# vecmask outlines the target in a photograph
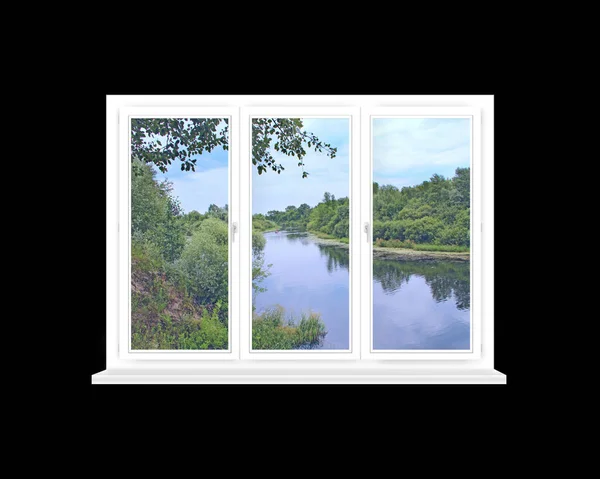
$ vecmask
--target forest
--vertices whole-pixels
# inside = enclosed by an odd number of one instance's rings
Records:
[[[392,185],[381,185],[373,182],[373,236],[376,246],[404,248],[410,248],[419,250],[469,252],[470,240],[470,168],[456,168],[454,177],[449,178],[436,174],[420,184],[399,189]],[[253,215],[253,231],[271,231],[277,229],[308,231],[325,238],[334,238],[347,244],[349,232],[349,199],[345,197],[337,199],[330,192],[325,192],[322,200],[314,208],[305,203],[298,206],[291,205],[286,207],[284,211],[270,210],[266,215],[260,214]]]

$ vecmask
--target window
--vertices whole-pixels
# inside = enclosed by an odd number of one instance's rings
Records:
[[[108,249],[107,370],[93,376],[93,382],[306,382],[310,383],[445,382],[505,382],[505,376],[493,369],[493,243],[483,249],[483,182],[493,196],[493,142],[482,144],[481,110],[492,111],[493,97],[466,97],[462,107],[431,97],[344,97],[158,96],[144,102],[137,97],[109,97],[107,124],[107,219]],[[493,233],[493,202],[486,198],[486,231]],[[487,139],[493,138],[493,125],[485,124]],[[430,106],[406,106],[419,100]]]
[[[248,198],[248,202],[242,201],[241,218],[252,218],[251,227],[241,231],[240,242],[248,263],[241,266],[242,275],[241,302],[244,308],[241,319],[241,358],[270,360],[285,359],[360,359],[359,308],[359,261],[359,221],[352,219],[355,209],[353,197],[359,197],[358,156],[360,116],[356,107],[319,108],[297,107],[250,107],[241,109],[241,154],[242,178],[241,198]]]
[[[122,248],[128,259],[120,264],[122,284],[128,284],[130,289],[121,295],[120,350],[121,357],[150,359],[213,358],[232,358],[237,344],[236,328],[232,328],[232,315],[237,305],[237,281],[233,280],[239,258],[231,240],[233,218],[237,213],[237,193],[230,187],[237,165],[235,157],[237,150],[230,137],[237,135],[237,110],[131,108],[120,111],[122,161],[120,165],[122,209],[120,225],[128,225],[120,231]]]
[[[363,178],[371,178],[369,183],[363,182],[363,209],[365,218],[369,218],[371,239],[368,258],[363,257],[363,289],[371,292],[362,312],[371,318],[368,328],[362,325],[364,357],[386,359],[419,357],[423,359],[446,359],[479,358],[481,353],[481,305],[473,291],[481,285],[481,231],[472,225],[481,224],[480,199],[480,181],[473,181],[481,171],[480,150],[480,114],[478,109],[464,107],[426,108],[379,107],[363,111],[363,131],[368,131],[369,142],[363,145],[363,155],[371,160],[362,162]]]

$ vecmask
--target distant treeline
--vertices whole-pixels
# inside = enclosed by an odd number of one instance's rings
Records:
[[[262,231],[273,229],[277,227],[288,230],[306,230],[324,234],[339,238],[348,238],[349,232],[349,199],[345,197],[337,199],[330,192],[325,192],[322,201],[312,208],[308,204],[304,203],[297,207],[292,205],[286,207],[285,211],[270,210],[266,215],[260,214],[253,215],[253,225],[255,230]]]
[[[373,183],[373,237],[378,245],[383,246],[411,247],[415,244],[424,244],[444,246],[455,246],[457,250],[466,250],[470,245],[470,168],[456,168],[454,177],[449,179],[437,174],[421,184],[400,189],[392,185],[380,185],[376,182]],[[258,214],[253,215],[253,223],[254,231],[268,231],[279,228],[290,230],[306,230],[331,236],[342,239],[347,239],[349,234],[349,201],[347,197],[336,199],[334,195],[326,192],[322,200],[313,208],[304,203],[297,207],[292,205],[286,207],[285,211],[271,210],[266,215]]]
[[[452,245],[468,247],[470,243],[470,168],[456,168],[454,178],[448,179],[435,173],[431,179],[415,186],[399,189],[391,185],[379,186],[378,182],[373,183],[373,239],[394,240],[401,242],[413,242],[417,244]]]

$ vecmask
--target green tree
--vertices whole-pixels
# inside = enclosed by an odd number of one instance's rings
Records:
[[[253,230],[252,235],[252,286],[254,295],[267,290],[259,285],[266,278],[270,275],[269,269],[272,265],[264,265],[264,250],[266,243],[265,237],[259,232]]]
[[[215,218],[207,218],[200,225],[186,244],[176,265],[181,273],[188,290],[198,304],[204,305],[209,304],[215,304],[218,300],[223,304],[225,312],[228,299],[228,228],[226,223]]]
[[[415,243],[466,247],[470,246],[470,168],[456,168],[454,177],[449,179],[437,174],[432,175],[430,179],[414,186],[399,189],[391,185],[380,185],[373,182],[373,239],[391,240],[393,244],[404,247],[407,245],[393,242],[411,241]]]
[[[325,152],[329,157],[334,158],[338,149],[322,141],[314,134],[303,130],[303,121],[298,118],[253,118],[252,123],[252,162],[257,168],[259,175],[266,172],[270,169],[280,174],[285,168],[281,164],[276,162],[271,153],[271,144],[274,140],[273,149],[285,155],[295,157],[298,161],[297,165],[302,168],[302,178],[306,178],[310,174],[303,169],[305,165],[303,159],[306,154],[304,147],[311,148],[318,152]]]
[[[132,157],[137,158],[146,163],[153,163],[162,173],[166,172],[171,164],[180,161],[181,171],[195,171],[197,159],[193,157],[206,151],[210,152],[218,147],[228,150],[228,120],[224,118],[186,118],[182,119],[146,118],[132,120],[131,129],[131,145]],[[284,170],[283,165],[276,162],[271,152],[271,143],[274,150],[287,156],[296,157],[298,166],[302,168],[302,177],[306,178],[309,174],[304,168],[305,147],[320,152],[324,152],[333,159],[337,152],[336,148],[322,141],[315,135],[303,129],[303,121],[298,118],[255,118],[252,122],[252,162],[257,168],[259,174],[265,173],[270,169],[278,173]]]
[[[452,180],[460,197],[461,204],[466,207],[470,206],[470,168],[457,168],[455,171],[455,176]]]
[[[174,261],[179,255],[185,243],[183,227],[177,218],[181,211],[178,200],[172,196],[172,185],[168,182],[158,183],[155,179],[155,173],[150,166],[135,159],[132,163],[131,218],[131,231],[133,241],[138,242],[148,241],[158,247],[163,258],[168,261]]]

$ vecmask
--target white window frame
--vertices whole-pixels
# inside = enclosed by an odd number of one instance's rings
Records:
[[[360,323],[359,319],[360,303],[360,244],[360,221],[353,221],[353,210],[359,212],[354,200],[360,198],[360,182],[358,176],[360,169],[359,157],[360,125],[360,109],[356,107],[338,107],[268,106],[266,107],[242,107],[240,116],[241,128],[240,154],[241,170],[240,196],[241,200],[240,216],[245,227],[241,228],[240,241],[241,251],[250,253],[242,255],[240,299],[241,309],[240,323],[241,351],[241,359],[271,360],[355,360],[360,358]],[[349,270],[349,349],[341,351],[320,349],[296,351],[251,350],[252,295],[251,261],[252,202],[252,151],[251,122],[253,118],[329,118],[349,118],[350,137],[349,162],[350,233],[349,250],[350,259]]]
[[[119,345],[118,350],[120,359],[151,360],[163,360],[167,361],[188,359],[202,360],[226,359],[230,360],[239,359],[239,329],[236,324],[239,313],[239,257],[239,241],[235,241],[232,225],[239,222],[239,109],[231,107],[210,108],[200,107],[132,107],[119,109],[119,139],[120,157],[123,161],[119,161],[119,221],[118,225],[119,243],[119,285],[128,285],[119,290]],[[135,118],[229,118],[228,168],[228,196],[229,200],[228,219],[229,224],[228,279],[229,310],[228,327],[228,350],[131,350],[131,179],[131,120]]]
[[[481,187],[483,177],[481,173],[481,117],[479,108],[467,107],[364,107],[361,115],[363,138],[361,145],[361,165],[362,191],[361,216],[369,225],[368,240],[361,243],[366,250],[362,257],[362,275],[361,292],[369,291],[368,301],[363,293],[361,307],[361,317],[371,319],[362,323],[361,338],[361,358],[386,360],[393,359],[413,359],[417,357],[423,360],[470,360],[480,358],[482,349],[481,336],[482,311],[480,297],[482,280],[481,259],[482,231],[476,225],[482,225],[481,206],[482,202]],[[373,151],[372,126],[375,118],[471,118],[470,171],[471,201],[470,230],[471,234],[470,261],[470,295],[471,299],[470,316],[470,350],[375,350],[372,345],[373,333],[373,233],[373,195],[372,191],[373,175]]]
[[[343,384],[486,383],[506,384],[506,376],[494,369],[494,210],[494,95],[201,95],[108,95],[107,100],[107,268],[106,369],[91,376],[94,384],[121,383],[168,384],[172,383],[201,384],[251,383]],[[378,355],[372,358],[361,344],[361,357],[348,362],[330,358],[308,359],[304,356],[293,360],[274,358],[269,361],[258,361],[236,349],[235,317],[243,319],[243,303],[232,293],[230,326],[232,330],[231,353],[209,354],[194,351],[189,354],[165,354],[153,352],[143,356],[152,360],[140,360],[140,354],[123,354],[121,335],[124,293],[130,287],[122,273],[124,265],[130,268],[126,252],[130,247],[123,242],[123,224],[123,209],[130,214],[123,202],[123,163],[129,171],[129,163],[119,146],[119,134],[123,136],[123,125],[119,125],[120,112],[128,108],[146,108],[151,117],[160,109],[164,116],[228,116],[232,118],[230,137],[230,168],[244,155],[236,139],[248,134],[240,124],[240,111],[255,106],[270,111],[279,106],[294,115],[308,106],[331,111],[331,107],[360,109],[360,168],[362,175],[368,162],[368,177],[361,180],[359,239],[353,229],[351,241],[360,244],[360,272],[365,272],[365,262],[371,259],[371,243],[366,243],[361,225],[371,217],[370,201],[364,201],[365,188],[371,177],[370,155],[365,156],[365,138],[370,144],[370,133],[364,126],[365,113],[379,107],[414,108],[422,113],[424,108],[441,107],[469,107],[481,110],[481,147],[480,170],[472,191],[481,198],[480,221],[472,217],[472,235],[479,224],[481,246],[480,263],[481,281],[473,292],[472,301],[481,307],[480,349],[467,359],[441,358],[424,359],[423,355],[395,353],[388,359]],[[240,240],[231,254],[237,251],[240,270],[234,274],[235,257],[231,257],[230,274],[249,277],[249,258],[243,258],[240,249],[243,234],[249,246],[249,229],[244,227],[244,222],[251,221],[251,212],[238,210],[237,216],[231,211],[240,201],[239,195],[230,202],[230,224],[235,221],[240,225]],[[367,301],[360,302],[361,341],[364,341],[363,327],[370,322],[370,294]],[[230,194],[243,191],[244,187],[233,173]],[[364,274],[359,288],[364,298]],[[232,134],[237,121],[239,135]],[[367,276],[372,276],[371,267],[366,267]],[[353,192],[350,202],[358,200]],[[234,275],[229,288],[236,283]]]

